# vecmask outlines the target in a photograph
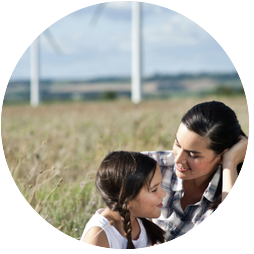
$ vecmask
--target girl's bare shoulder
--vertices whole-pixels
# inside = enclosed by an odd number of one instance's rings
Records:
[[[91,244],[97,246],[101,247],[110,248],[106,234],[102,228],[96,226],[89,229],[89,230],[86,234],[84,238],[83,242]]]

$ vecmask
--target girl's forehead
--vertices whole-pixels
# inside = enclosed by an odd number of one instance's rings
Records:
[[[158,184],[159,180],[160,182],[161,177],[161,173],[159,165],[157,163],[156,170],[152,179],[151,178],[150,188],[152,188],[154,184]]]
[[[145,188],[148,192],[151,188],[153,183],[156,176],[157,175],[159,174],[157,172],[159,171],[160,174],[160,168],[158,164],[156,162],[156,169],[153,174],[153,170],[152,173],[151,171],[143,185],[142,189]]]

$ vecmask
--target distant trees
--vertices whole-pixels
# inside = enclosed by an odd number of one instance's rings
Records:
[[[100,99],[105,100],[113,100],[117,99],[117,93],[113,91],[105,91],[107,92],[103,92],[100,97]]]
[[[213,93],[220,95],[226,96],[241,95],[245,95],[245,94],[244,90],[242,86],[236,87],[232,87],[225,85],[221,84],[216,87],[214,92]]]

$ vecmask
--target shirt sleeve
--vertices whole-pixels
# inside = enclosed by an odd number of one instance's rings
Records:
[[[147,155],[151,157],[155,160],[156,160],[159,166],[162,167],[172,167],[174,164],[174,155],[172,150],[168,150],[164,151],[146,151],[140,152]]]

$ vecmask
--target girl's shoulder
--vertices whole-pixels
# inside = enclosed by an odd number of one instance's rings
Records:
[[[116,229],[113,225],[111,225],[110,221],[102,215],[104,209],[100,209],[96,211],[96,212],[91,218],[88,222],[85,228],[81,238],[80,240],[86,242],[90,241],[90,244],[93,244],[97,246],[104,247],[120,249],[124,248],[125,243],[125,239]]]
[[[107,236],[103,228],[97,226],[93,226],[95,227],[90,228],[86,234],[83,239],[83,242],[91,244],[97,246],[101,247],[110,248]]]
[[[90,219],[87,223],[81,238],[80,240],[84,242],[96,245],[98,245],[94,243],[99,240],[104,242],[104,237],[106,241],[107,239],[107,237],[104,231],[104,229],[109,223],[106,218],[104,218],[101,214],[103,211],[103,209],[100,209],[95,212],[95,213]]]

